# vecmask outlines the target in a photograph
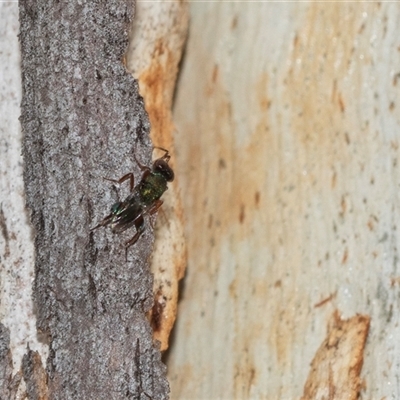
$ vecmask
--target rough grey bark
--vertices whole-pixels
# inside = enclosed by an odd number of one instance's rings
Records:
[[[33,351],[28,348],[27,354],[23,355],[22,366],[22,370],[24,381],[25,381],[27,398],[36,400],[37,399],[48,399],[48,389],[47,384],[46,373],[43,367],[39,353]]]
[[[12,363],[11,352],[9,348],[10,336],[9,331],[4,325],[0,323],[0,398],[5,398],[9,396],[9,389],[8,384],[12,376]]]
[[[21,379],[21,374],[16,374],[13,378],[12,374],[13,370],[12,361],[12,355],[9,347],[10,343],[10,332],[4,325],[0,323],[0,399],[14,399]]]
[[[34,298],[37,309],[37,327],[49,340],[50,354],[47,365],[49,399],[167,399],[169,389],[159,351],[153,345],[150,328],[144,314],[152,305],[152,278],[148,267],[153,239],[152,230],[148,222],[144,234],[125,256],[124,244],[134,233],[134,229],[115,236],[108,229],[89,230],[106,215],[118,195],[112,184],[102,178],[118,178],[132,170],[137,180],[140,175],[133,154],[144,164],[150,163],[149,123],[136,83],[123,67],[122,60],[127,44],[128,30],[133,11],[133,0],[116,0],[80,2],[39,1],[25,0],[20,3],[23,96],[21,122],[24,135],[25,187],[33,225],[36,231],[35,242],[36,252]],[[120,196],[127,195],[122,186]]]

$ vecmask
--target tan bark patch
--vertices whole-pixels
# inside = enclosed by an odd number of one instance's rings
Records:
[[[326,338],[318,350],[311,364],[311,369],[305,385],[302,400],[316,399],[325,400],[346,399],[348,400],[357,399],[362,388],[363,384],[360,374],[363,363],[363,353],[369,329],[370,321],[370,317],[366,315],[358,315],[343,321],[336,310],[328,327],[328,333]]]

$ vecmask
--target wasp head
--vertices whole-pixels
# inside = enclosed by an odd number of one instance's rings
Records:
[[[167,182],[172,182],[174,179],[174,173],[172,169],[168,164],[166,160],[162,159],[159,159],[154,162],[153,167],[153,172],[157,173],[163,176]]]

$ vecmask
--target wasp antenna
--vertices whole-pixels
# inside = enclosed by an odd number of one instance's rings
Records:
[[[158,146],[154,146],[153,150],[156,149],[158,149],[165,152],[165,154],[160,158],[166,161],[167,163],[170,160],[171,156],[168,150],[164,148]]]
[[[169,154],[169,151],[166,149],[162,147],[156,146],[155,145],[153,149],[158,149],[163,151],[168,154]]]

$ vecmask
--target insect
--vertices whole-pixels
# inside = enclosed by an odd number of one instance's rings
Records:
[[[163,203],[160,199],[164,192],[168,189],[167,183],[174,181],[174,172],[168,163],[171,157],[168,150],[160,147],[155,148],[164,151],[164,155],[154,161],[151,168],[142,165],[137,161],[141,170],[144,171],[140,182],[134,187],[134,177],[133,173],[128,173],[118,180],[105,178],[108,180],[120,184],[127,180],[130,180],[130,193],[126,199],[115,203],[111,208],[111,213],[107,216],[97,225],[90,230],[92,231],[100,227],[111,225],[110,226],[113,233],[123,232],[134,225],[136,229],[136,233],[125,245],[127,248],[135,244],[145,229],[144,222],[144,216],[156,213]]]

